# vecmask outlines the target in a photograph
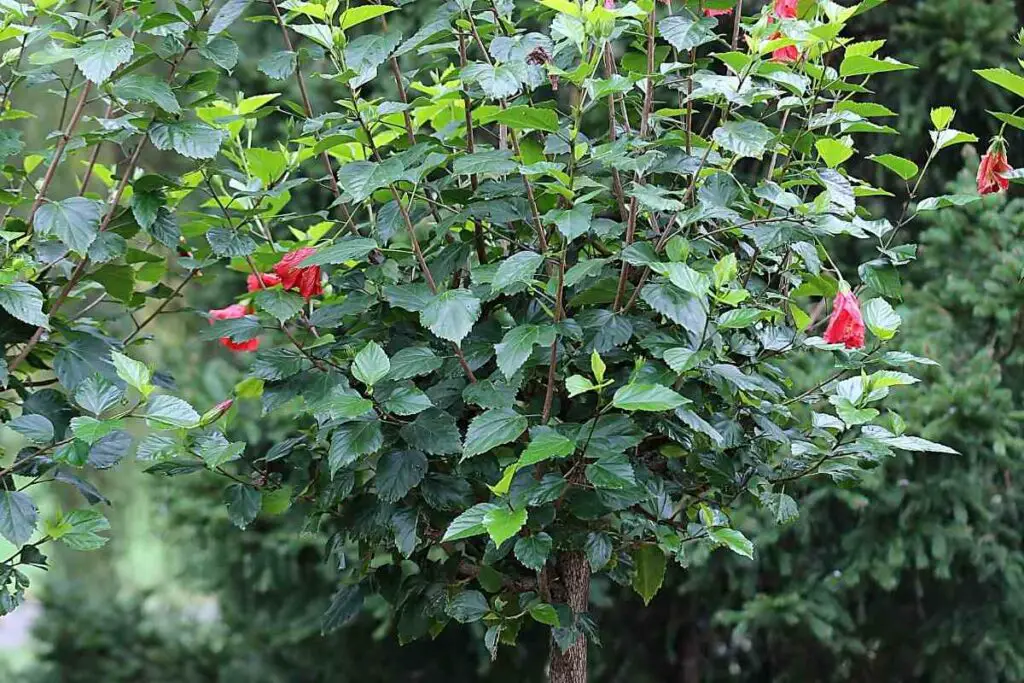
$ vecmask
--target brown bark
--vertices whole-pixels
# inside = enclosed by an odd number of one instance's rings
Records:
[[[587,612],[589,599],[590,567],[583,552],[566,552],[559,556],[557,568],[564,599],[576,618],[581,614]],[[587,640],[581,631],[576,640],[564,653],[553,639],[551,645],[550,683],[587,683]]]

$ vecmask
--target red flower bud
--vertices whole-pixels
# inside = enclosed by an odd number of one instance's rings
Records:
[[[252,293],[262,289],[272,287],[281,283],[281,278],[277,275],[273,273],[261,273],[257,274],[250,274],[247,278],[247,292]]]
[[[977,178],[977,191],[983,195],[1007,190],[1009,186],[1009,180],[1003,175],[1013,169],[1008,162],[1005,146],[1000,138],[994,139],[987,152],[982,158],[979,166]]]
[[[308,299],[314,296],[322,294],[321,271],[320,266],[310,266],[300,267],[301,263],[310,256],[317,252],[314,248],[299,248],[286,254],[274,268],[274,272],[279,276],[284,289],[289,290],[297,289],[304,298]]]
[[[214,320],[220,320],[235,319],[244,317],[248,312],[247,307],[241,304],[234,304],[222,309],[214,309],[209,311],[209,315],[211,319],[211,325]],[[255,351],[259,346],[259,339],[256,338],[242,342],[231,341],[230,337],[221,337],[219,341],[224,346],[234,351]]]
[[[711,17],[731,14],[733,12],[733,8],[721,9],[715,9],[706,8],[704,11],[705,16]]]
[[[865,344],[865,328],[859,302],[855,294],[843,286],[837,294],[834,300],[830,319],[824,334],[824,340],[830,344],[843,344],[849,349],[856,349],[863,348]]]

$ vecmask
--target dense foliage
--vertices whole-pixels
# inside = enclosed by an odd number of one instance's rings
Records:
[[[137,453],[168,475],[208,468],[232,480],[224,495],[237,525],[296,502],[333,541],[333,558],[346,580],[325,620],[329,630],[351,616],[370,590],[392,603],[403,640],[441,628],[448,619],[485,622],[488,647],[513,639],[527,616],[552,626],[563,649],[591,629],[584,590],[591,568],[652,598],[672,557],[684,563],[719,544],[750,556],[752,547],[731,521],[738,506],[755,500],[781,522],[795,516],[794,481],[816,473],[853,480],[897,449],[943,449],[903,433],[902,422],[868,406],[915,378],[893,369],[921,359],[880,349],[900,324],[884,297],[900,296],[893,267],[913,258],[913,248],[889,248],[913,211],[891,223],[856,214],[856,197],[881,194],[841,171],[854,152],[851,134],[878,133],[860,85],[873,73],[905,67],[875,56],[881,44],[844,44],[836,37],[856,10],[803,2],[791,19],[776,3],[748,21],[747,53],[736,37],[715,38],[714,21],[677,7],[657,15],[652,6],[603,7],[546,1],[520,15],[504,5],[482,13],[450,3],[410,40],[361,30],[392,8],[283,5],[281,21],[319,45],[262,58],[264,73],[288,76],[311,59],[341,98],[339,111],[315,118],[308,101],[276,107],[273,95],[216,100],[217,79],[177,70],[176,53],[233,65],[226,29],[247,7],[235,1],[207,16],[119,15],[102,36],[71,50],[50,48],[35,63],[71,58],[86,77],[113,83],[104,96],[153,103],[165,112],[124,118],[105,135],[57,137],[46,176],[53,177],[66,146],[86,157],[109,138],[134,150],[121,168],[88,167],[113,188],[105,211],[89,198],[30,203],[27,222],[11,217],[6,227],[19,254],[6,289],[16,318],[35,313],[24,278],[46,290],[48,320],[74,322],[48,337],[30,328],[8,341],[17,430],[39,446],[23,451],[5,497],[10,540],[28,542],[35,519],[23,487],[51,478],[65,482],[76,465],[110,466],[135,447],[121,420],[145,416],[152,427],[177,427],[144,438]],[[294,415],[302,431],[266,452],[252,452],[210,427],[231,405],[200,414],[153,387],[162,377],[110,350],[131,351],[109,335],[125,321],[112,311],[99,321],[87,314],[110,297],[141,309],[148,295],[170,301],[191,281],[216,276],[218,256],[251,276],[249,297],[211,313],[210,338],[242,351],[262,345],[236,395]],[[809,336],[825,321],[818,298],[832,299],[845,281],[821,242],[838,234],[877,242],[880,254],[859,270],[870,344],[862,351]],[[145,140],[191,157],[217,158],[176,178],[132,175]],[[362,88],[393,55],[415,63],[417,72],[397,68],[399,101],[366,100]],[[90,510],[51,521],[43,538],[97,542],[98,514]],[[840,371],[818,387],[787,378],[788,364],[834,355]],[[290,193],[319,179],[340,199],[318,214],[289,208]],[[143,249],[148,238],[182,250],[186,275],[173,285],[143,289],[163,276],[164,257]],[[254,147],[253,129],[295,116],[286,148]],[[942,148],[972,139],[949,128],[953,112],[939,110],[930,161]],[[173,90],[140,73],[156,54],[171,62]],[[917,165],[889,155],[875,160],[916,186]],[[136,42],[139,65],[122,41],[135,20],[159,40]],[[120,338],[131,343],[166,304],[152,305]],[[48,270],[39,249],[62,249],[48,234],[73,252]],[[86,103],[89,85],[69,82],[62,95]],[[61,390],[31,391],[48,367]],[[924,209],[964,202],[955,197],[929,200]],[[823,58],[841,56],[838,72],[822,69]],[[856,334],[836,337],[852,348],[864,345]],[[16,562],[42,561],[35,551],[22,551]],[[97,240],[115,252],[92,255]],[[78,313],[56,317],[67,301]],[[551,35],[530,31],[552,21]],[[17,181],[29,168],[7,167]]]

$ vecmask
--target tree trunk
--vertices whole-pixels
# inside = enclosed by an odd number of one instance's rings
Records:
[[[578,621],[579,615],[588,611],[590,575],[590,567],[583,552],[568,552],[560,555],[558,561],[558,572],[564,599]],[[552,638],[551,645],[550,683],[586,683],[588,677],[587,666],[587,640],[581,629],[576,640],[564,653]]]

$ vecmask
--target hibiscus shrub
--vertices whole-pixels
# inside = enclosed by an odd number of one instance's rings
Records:
[[[902,418],[871,407],[895,388],[917,382],[907,370],[928,360],[888,348],[899,329],[900,267],[914,260],[915,246],[897,239],[916,213],[958,203],[957,197],[918,198],[921,176],[938,153],[974,138],[951,128],[953,110],[935,109],[932,147],[918,162],[886,153],[871,159],[906,181],[906,196],[895,198],[844,171],[859,136],[893,134],[867,87],[877,74],[914,68],[881,55],[884,41],[854,42],[842,36],[847,23],[882,0],[843,6],[829,0],[777,0],[742,18],[733,0],[608,2],[561,0],[432,3],[429,19],[408,37],[388,28],[392,5],[228,0],[222,4],[129,2],[76,16],[59,0],[5,5],[3,39],[16,46],[4,60],[1,150],[7,157],[0,304],[4,311],[3,420],[20,436],[16,454],[0,473],[0,533],[20,549],[0,564],[5,612],[15,606],[27,584],[19,565],[46,563],[40,547],[54,540],[85,550],[103,543],[102,497],[87,476],[133,453],[156,474],[181,475],[205,469],[224,478],[228,516],[242,529],[258,517],[298,505],[328,542],[341,584],[321,624],[326,632],[347,623],[371,593],[391,608],[402,641],[433,635],[452,621],[477,624],[492,653],[534,621],[552,630],[552,680],[585,680],[587,641],[598,636],[587,609],[589,577],[597,572],[634,588],[646,604],[657,594],[671,560],[685,567],[691,551],[720,548],[752,558],[755,548],[731,520],[738,505],[764,506],[782,524],[798,515],[799,479],[820,475],[848,482],[897,450],[951,452],[906,432]],[[139,360],[151,324],[182,304],[185,288],[223,276],[227,268],[248,279],[207,316],[206,343],[246,354],[250,375],[205,416],[171,393],[172,380]],[[278,25],[282,50],[259,56],[258,68],[272,79],[297,82],[297,101],[276,93],[236,93],[219,73],[233,68],[241,53],[229,32],[247,16]],[[237,400],[255,401],[294,420],[295,435],[261,453],[224,434]],[[40,82],[65,105],[59,133],[22,141],[18,93]],[[27,487],[44,482],[78,487],[90,505],[40,522]],[[826,247],[859,239],[873,255],[855,272],[839,272]],[[306,79],[316,74],[335,104],[316,112]],[[809,360],[832,362],[835,371],[818,381],[797,369]],[[252,132],[263,125],[284,132],[272,148],[254,145]],[[310,213],[291,198],[322,191],[334,199]],[[77,197],[57,198],[63,177],[78,180]],[[103,153],[123,152],[120,164],[101,163]]]

